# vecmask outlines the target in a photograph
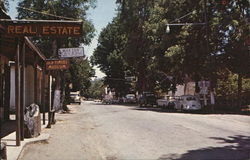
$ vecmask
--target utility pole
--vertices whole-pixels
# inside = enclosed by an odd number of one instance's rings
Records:
[[[204,11],[205,9],[204,17],[206,26],[205,30],[206,28],[206,46],[207,56],[210,52],[209,45],[209,29],[208,31],[209,27],[208,21],[207,6],[207,0],[204,0]],[[213,82],[213,78],[212,71],[210,71],[209,79],[210,81],[210,103],[212,108],[210,109],[214,110],[213,106],[215,103],[214,93],[213,88],[214,90],[213,85],[214,87]],[[212,58],[210,54],[209,57],[209,62],[212,63]],[[212,65],[209,66],[212,67]]]

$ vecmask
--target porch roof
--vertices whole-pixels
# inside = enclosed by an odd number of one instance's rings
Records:
[[[14,60],[16,54],[16,50],[17,38],[7,35],[1,29],[1,23],[0,25],[0,54],[1,54],[7,57],[11,60]],[[25,53],[25,59],[28,64],[33,64],[35,59],[35,56],[39,57],[38,60],[40,63],[44,63],[46,59],[45,55],[42,53],[36,45],[32,43],[30,39],[27,37],[22,37],[24,38],[20,38],[19,40],[24,42],[26,46]],[[0,8],[0,19],[11,19],[1,7]]]

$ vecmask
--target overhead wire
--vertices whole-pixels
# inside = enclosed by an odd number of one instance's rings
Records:
[[[21,8],[22,9],[31,11],[36,13],[40,13],[41,14],[50,16],[62,19],[71,20],[75,20],[73,21],[78,20],[78,19],[71,18],[62,16],[60,16],[48,13],[41,12],[33,9],[23,7],[19,7],[19,6],[16,8]]]

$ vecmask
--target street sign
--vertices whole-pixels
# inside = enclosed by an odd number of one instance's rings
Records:
[[[69,60],[67,59],[63,59],[65,60],[46,60],[46,69],[49,70],[64,70],[69,68]]]
[[[82,36],[82,22],[80,21],[69,21],[49,20],[12,20],[0,19],[1,26],[1,30],[3,30],[3,33],[12,36],[16,37],[31,36],[35,36],[39,37],[43,36],[50,37],[78,37]]]
[[[200,94],[205,94],[203,95],[208,94],[208,89],[210,86],[210,81],[200,81],[199,80],[198,85],[200,89]]]
[[[200,81],[199,80],[198,85],[200,88],[206,87],[210,87],[210,81]]]
[[[83,57],[84,55],[84,48],[60,48],[58,51],[59,56],[62,58],[68,58],[79,57]]]

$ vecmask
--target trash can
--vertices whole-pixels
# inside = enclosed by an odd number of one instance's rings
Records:
[[[39,107],[38,105],[33,103],[25,108],[24,119],[24,137],[27,138],[31,138],[39,136],[41,131],[41,120]]]
[[[0,159],[3,160],[7,160],[7,152],[6,143],[2,142],[1,142],[0,146],[1,145],[0,155]]]

